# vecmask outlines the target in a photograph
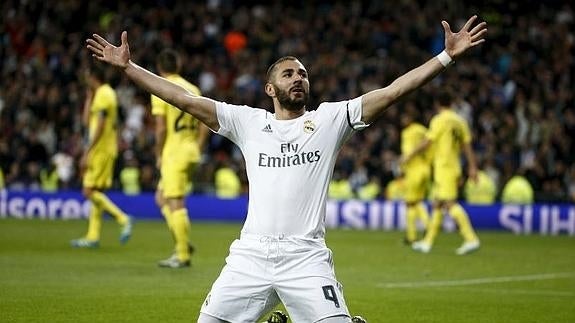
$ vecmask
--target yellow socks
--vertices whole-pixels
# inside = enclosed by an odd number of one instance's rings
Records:
[[[449,209],[449,213],[455,221],[459,227],[460,232],[463,237],[465,242],[477,241],[478,239],[471,225],[467,214],[463,208],[459,204],[455,204]]]
[[[102,209],[98,206],[93,203],[90,207],[89,223],[88,228],[88,232],[85,238],[91,241],[99,241],[100,237],[102,221]]]
[[[423,202],[421,202],[416,206],[417,210],[417,217],[423,224],[425,228],[427,228],[429,224],[429,214]]]
[[[430,245],[433,245],[434,240],[436,237],[441,227],[443,216],[442,212],[440,208],[434,208],[432,212],[431,222],[430,223],[427,227],[427,231],[426,235],[424,239],[424,242]]]
[[[416,206],[412,204],[413,205],[407,205],[406,215],[407,219],[407,221],[405,224],[405,238],[409,243],[413,242],[418,239],[417,238],[417,229],[415,221],[417,220],[417,211]]]
[[[170,230],[171,233],[173,230],[172,216],[170,208],[167,204],[164,204],[161,208],[161,213],[165,219],[169,230]]]
[[[103,210],[107,212],[116,219],[116,220],[120,225],[124,225],[128,222],[128,218],[126,214],[121,210],[104,194],[98,191],[94,191],[90,199],[93,205],[97,205],[99,207]]]
[[[178,260],[182,261],[186,261],[190,259],[190,253],[188,247],[190,224],[186,207],[176,210],[171,213],[172,229],[173,234],[176,244],[176,253]]]
[[[417,238],[417,220],[419,219],[423,225],[426,230],[429,224],[429,216],[426,208],[423,202],[419,202],[416,204],[408,204],[406,210],[406,218],[407,216],[406,225],[406,238],[408,242],[414,242]]]
[[[406,222],[406,236],[407,242],[411,243],[415,241],[417,237],[416,222],[417,212],[416,207],[412,205],[408,205],[407,207],[406,214],[407,219]]]

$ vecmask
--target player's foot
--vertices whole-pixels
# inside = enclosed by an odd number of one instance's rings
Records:
[[[412,244],[412,249],[419,252],[424,253],[429,253],[431,249],[431,245],[427,243],[424,241],[417,241]]]
[[[353,323],[367,323],[367,322],[363,317],[359,316],[354,316],[351,318],[352,322]]]
[[[131,237],[133,225],[133,218],[132,216],[128,216],[128,220],[127,221],[122,227],[122,228],[119,239],[120,243],[123,244],[127,243]]]
[[[75,239],[70,241],[71,246],[77,248],[98,248],[99,246],[99,241],[97,240],[90,240],[83,238],[78,238],[80,239]]]
[[[480,243],[477,239],[473,241],[469,241],[465,242],[457,249],[456,250],[456,254],[459,255],[464,255],[476,251],[480,248]]]
[[[174,252],[169,258],[159,261],[158,264],[160,267],[177,268],[189,267],[191,261],[187,261],[188,265],[179,266],[173,267],[174,262],[179,262],[176,252],[174,250]],[[189,256],[191,256],[195,251],[195,247],[189,242],[188,243],[188,248]]]
[[[267,323],[286,323],[288,322],[288,318],[287,315],[280,311],[274,311],[270,316],[266,322]]]
[[[162,260],[158,262],[158,266],[164,268],[185,268],[190,267],[191,264],[190,260],[182,261],[181,261],[174,255],[172,255],[172,256],[166,259]]]

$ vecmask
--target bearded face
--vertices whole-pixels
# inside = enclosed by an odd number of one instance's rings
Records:
[[[308,90],[304,88],[303,84],[297,82],[294,84],[286,90],[285,90],[274,84],[271,84],[274,88],[277,99],[281,106],[287,110],[292,111],[298,111],[302,109],[307,105],[309,98],[309,94]]]
[[[268,81],[268,89],[266,90],[268,95],[275,98],[275,104],[278,104],[280,109],[288,111],[293,111],[298,112],[304,110],[309,101],[309,91],[310,85],[307,71],[301,62],[293,57],[288,56],[280,59],[269,68],[267,77]]]

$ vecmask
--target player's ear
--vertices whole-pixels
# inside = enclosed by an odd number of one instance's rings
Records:
[[[274,97],[276,96],[275,91],[275,90],[272,84],[268,82],[265,86],[265,91],[268,96],[273,98]]]

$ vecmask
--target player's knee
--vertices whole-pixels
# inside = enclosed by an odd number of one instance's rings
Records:
[[[434,205],[434,208],[439,209],[444,212],[446,212],[448,211],[451,204],[451,202],[447,200],[438,200],[440,201],[436,201]]]
[[[84,197],[88,199],[92,196],[93,192],[93,190],[91,188],[85,187],[82,189],[82,193]]]
[[[185,207],[184,202],[184,200],[185,199],[177,197],[179,198],[170,198],[168,201],[168,205],[169,205],[171,210],[173,211],[178,210]]]
[[[157,190],[155,194],[155,200],[156,204],[160,207],[163,206],[164,202],[163,194],[162,191],[158,190]]]
[[[448,209],[455,205],[455,201],[449,200],[447,200],[443,202],[444,206],[444,207],[448,208]]]

